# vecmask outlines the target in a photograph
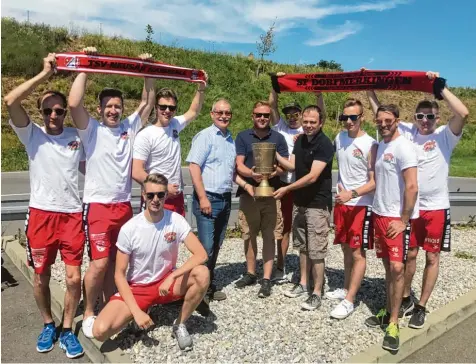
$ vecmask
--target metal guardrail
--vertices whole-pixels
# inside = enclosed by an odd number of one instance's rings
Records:
[[[476,192],[472,193],[468,192],[450,192],[450,202],[452,218],[452,222],[458,222],[467,221],[470,215],[476,215]],[[28,207],[28,200],[24,198],[20,199],[2,201],[1,214],[2,221],[7,221],[24,220]],[[185,203],[186,219],[192,227],[196,227],[195,219],[192,212],[192,204],[193,198],[190,190],[185,189]],[[133,196],[131,203],[135,214],[138,213],[140,206],[140,200],[139,196]],[[239,206],[239,198],[232,198],[232,214],[238,210]],[[234,226],[236,219],[234,220],[232,215],[228,226]]]

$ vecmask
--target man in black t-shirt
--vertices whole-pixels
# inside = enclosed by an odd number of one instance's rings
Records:
[[[253,166],[255,166],[252,148],[252,144],[265,142],[276,144],[276,151],[287,159],[289,156],[286,141],[280,133],[270,128],[271,109],[269,103],[264,101],[260,101],[254,104],[252,118],[254,123],[253,128],[240,132],[235,140],[236,152],[236,168],[238,173],[245,181],[238,189],[237,194],[240,198],[240,205],[238,214],[239,222],[245,247],[247,267],[247,271],[239,281],[235,284],[238,289],[257,283],[256,268],[257,245],[256,238],[261,230],[263,241],[263,256],[264,268],[262,284],[258,296],[262,298],[268,297],[271,292],[271,284],[270,280],[273,267],[275,251],[275,239],[281,239],[282,227],[280,200],[276,200],[271,197],[255,198],[243,190],[250,184],[255,187],[259,185],[263,176],[254,172]],[[280,179],[278,175],[285,173],[283,169],[279,168],[269,177],[269,184],[276,189],[280,187]]]
[[[318,106],[307,106],[302,113],[302,125],[304,134],[299,136],[295,144],[290,160],[278,154],[277,159],[281,166],[296,173],[296,182],[277,190],[274,194],[276,199],[280,199],[288,192],[293,191],[294,197],[293,224],[293,247],[300,250],[300,282],[284,295],[293,298],[306,295],[310,289],[308,285],[308,271],[312,271],[314,282],[313,292],[301,306],[303,309],[314,310],[321,306],[321,295],[324,278],[324,259],[326,255],[328,242],[327,238],[330,227],[330,212],[332,208],[332,163],[334,152],[333,144],[321,129],[322,125],[321,111]]]

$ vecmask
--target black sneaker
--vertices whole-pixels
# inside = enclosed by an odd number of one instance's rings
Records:
[[[369,327],[374,328],[380,327],[382,328],[388,325],[389,324],[390,314],[385,308],[383,308],[376,314],[378,315],[372,316],[370,317],[365,320],[365,325]]]
[[[411,328],[418,329],[423,328],[425,322],[426,316],[425,307],[421,306],[417,304],[414,309],[408,325]]]
[[[241,279],[236,282],[235,285],[236,288],[243,288],[250,285],[254,285],[255,284],[257,280],[257,276],[248,272],[244,274]]]
[[[211,284],[208,289],[206,295],[211,302],[213,300],[218,301],[225,300],[227,297],[225,293],[221,291],[217,290],[216,286],[213,284]]]
[[[415,307],[414,304],[413,300],[411,296],[408,297],[403,299],[400,307],[399,314],[399,318],[412,315],[414,307]]]
[[[270,296],[271,292],[271,281],[268,279],[263,279],[261,285],[258,295],[259,298],[265,298]]]
[[[382,348],[391,351],[398,351],[399,349],[399,329],[398,325],[392,322],[388,326],[386,330],[385,336],[383,341]]]

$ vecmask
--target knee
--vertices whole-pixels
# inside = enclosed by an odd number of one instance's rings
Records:
[[[192,276],[197,286],[202,289],[207,289],[210,281],[210,274],[209,270],[206,266],[202,265],[195,267],[192,272]]]
[[[66,285],[68,289],[74,289],[78,287],[80,287],[81,281],[81,275],[79,269],[78,271],[72,272],[67,272],[66,277]]]
[[[406,263],[408,264],[410,262],[416,261],[416,260],[418,253],[418,248],[410,248],[407,253],[407,259]]]
[[[94,275],[95,276],[100,276],[100,275],[105,273],[107,269],[108,265],[108,258],[102,258],[104,259],[92,260],[88,269],[88,273],[90,273]]]
[[[402,263],[392,262],[390,264],[390,272],[393,278],[399,278],[403,277],[404,273],[404,266]]]
[[[426,255],[426,265],[429,266],[435,266],[439,264],[439,253],[432,253],[428,252]]]
[[[109,328],[104,322],[104,321],[96,319],[93,326],[92,331],[94,338],[99,341],[102,342],[106,341],[108,338],[107,334],[109,330]]]

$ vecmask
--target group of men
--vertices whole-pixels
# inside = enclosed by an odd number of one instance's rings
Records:
[[[378,257],[383,258],[387,281],[387,307],[365,322],[370,326],[387,326],[383,347],[398,351],[399,340],[398,318],[401,304],[405,315],[413,311],[410,327],[423,327],[426,303],[437,280],[440,249],[449,251],[449,207],[447,181],[449,156],[461,136],[467,108],[446,88],[440,93],[455,114],[448,124],[436,129],[439,116],[437,102],[423,101],[416,107],[415,124],[400,123],[398,107],[391,105],[380,105],[374,93],[368,92],[382,140],[379,144],[362,130],[363,106],[359,100],[348,99],[340,118],[345,130],[338,134],[334,143],[323,133],[324,105],[322,94],[317,94],[317,104],[305,107],[292,103],[283,107],[284,119],[279,116],[277,93],[272,91],[268,101],[256,101],[252,111],[253,127],[239,133],[234,141],[229,129],[233,114],[231,104],[227,99],[216,99],[210,113],[212,125],[195,135],[187,159],[194,188],[193,211],[197,221],[198,239],[184,218],[184,202],[179,133],[199,115],[204,101],[205,84],[200,84],[187,113],[176,117],[178,98],[173,90],[166,88],[155,91],[155,80],[145,77],[141,103],[134,113],[122,120],[124,106],[122,93],[115,89],[105,89],[98,94],[99,121],[91,117],[83,103],[87,82],[87,73],[78,73],[68,97],[57,91],[45,91],[37,101],[45,126],[34,124],[21,105],[22,101],[54,73],[55,55],[50,53],[44,60],[44,71],[7,94],[5,101],[11,118],[10,123],[25,147],[29,158],[31,197],[26,226],[28,260],[35,271],[34,296],[45,324],[36,344],[39,352],[52,351],[56,338],[56,326],[51,312],[49,283],[52,265],[59,249],[66,268],[65,310],[59,342],[69,359],[80,356],[85,352],[70,328],[81,296],[81,267],[84,247],[88,249],[90,263],[83,280],[84,312],[82,330],[87,337],[103,341],[120,331],[132,320],[143,330],[154,324],[147,312],[154,305],[183,300],[181,311],[173,325],[172,332],[182,350],[190,350],[194,343],[184,323],[195,310],[204,315],[209,314],[209,301],[226,299],[226,294],[218,288],[214,276],[218,254],[224,239],[230,214],[233,182],[238,185],[239,222],[244,242],[246,272],[234,285],[240,289],[256,283],[257,236],[261,233],[263,241],[263,271],[258,297],[270,297],[273,281],[287,281],[286,256],[292,231],[294,249],[299,249],[300,279],[285,295],[289,297],[305,297],[302,309],[313,310],[321,306],[332,202],[332,160],[337,155],[339,171],[334,218],[336,229],[335,244],[341,244],[344,255],[345,279],[343,288],[326,294],[327,298],[341,300],[330,315],[341,320],[354,311],[353,303],[365,273],[366,251],[375,245]],[[255,171],[252,144],[275,143],[277,165],[268,182],[275,189],[274,197],[256,198],[253,190],[265,177]],[[422,295],[417,306],[410,297],[411,280],[415,271],[418,245],[427,251]],[[142,186],[142,212],[133,217],[131,201],[132,178]],[[180,268],[176,267],[179,245],[182,241],[192,255]],[[78,171],[85,174],[84,196],[81,203],[78,186]],[[75,128],[64,127],[64,119],[69,108]],[[96,318],[94,310],[99,297],[106,303]],[[151,125],[145,126],[154,107],[158,113]],[[278,252],[277,265],[273,273],[276,244]],[[88,48],[84,52],[94,53],[96,49]],[[311,288],[309,277],[310,272],[314,283]]]

